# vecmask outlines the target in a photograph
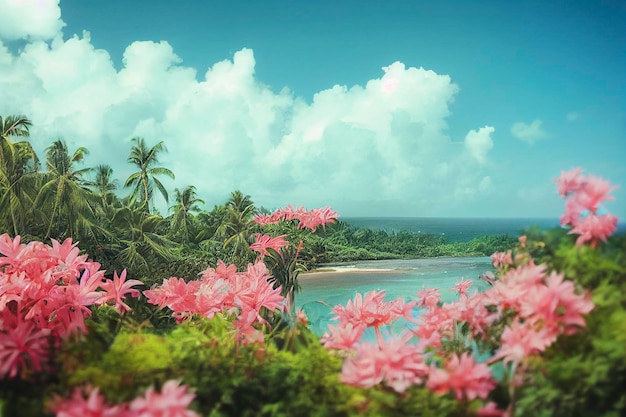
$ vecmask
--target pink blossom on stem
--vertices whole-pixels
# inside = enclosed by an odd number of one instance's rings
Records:
[[[614,233],[617,227],[618,218],[610,214],[598,215],[590,213],[575,225],[569,232],[569,234],[578,234],[579,236],[576,241],[576,246],[581,246],[590,241],[593,248],[601,241],[606,241],[608,237]]]
[[[421,308],[424,307],[430,310],[437,306],[441,301],[441,296],[438,288],[428,288],[418,291],[417,296],[418,297],[417,306]]]
[[[466,297],[469,291],[468,291],[472,284],[472,280],[467,280],[463,277],[460,281],[455,284],[452,289],[458,292],[461,298]]]
[[[338,319],[342,325],[346,325],[351,322],[354,326],[363,325],[370,327],[377,327],[386,325],[403,316],[410,319],[409,314],[415,304],[413,303],[405,304],[402,299],[397,299],[391,302],[384,302],[385,295],[385,291],[371,291],[363,295],[357,293],[354,299],[348,301],[347,306],[338,305],[331,310],[335,315],[334,319]]]
[[[553,312],[566,334],[570,334],[578,330],[579,327],[584,327],[586,323],[583,316],[590,313],[594,309],[594,304],[590,297],[590,293],[576,294],[573,280],[564,280],[564,274],[558,274],[553,271],[546,280],[546,286],[556,301],[552,302],[557,305]]]
[[[338,214],[329,207],[315,209],[308,211],[302,207],[295,209],[290,205],[285,208],[276,210],[272,214],[255,216],[253,221],[262,226],[264,225],[277,223],[283,220],[285,221],[298,220],[298,227],[302,229],[305,228],[315,231],[320,226],[325,227],[325,224],[334,223],[338,217]]]
[[[508,265],[512,265],[513,263],[512,254],[510,250],[506,252],[495,252],[492,256],[492,263],[494,267],[499,268]]]
[[[477,417],[507,417],[511,414],[506,410],[502,410],[497,408],[497,404],[495,402],[491,401],[477,412]]]
[[[254,235],[255,239],[254,243],[250,245],[250,249],[260,254],[260,258],[262,258],[266,255],[269,255],[268,249],[272,249],[277,252],[282,248],[288,245],[288,243],[285,239],[286,235],[283,235],[275,237],[265,234],[256,233]]]
[[[566,172],[562,171],[560,176],[555,179],[559,195],[564,196],[568,195],[570,193],[575,192],[579,190],[584,180],[584,177],[581,173],[583,169],[578,167]]]
[[[586,177],[580,189],[576,194],[576,198],[580,205],[592,212],[596,212],[603,201],[608,201],[615,200],[613,196],[608,194],[617,188],[617,187],[611,185],[609,181],[591,175]]]
[[[24,378],[28,369],[38,372],[42,370],[42,363],[46,361],[48,354],[50,329],[38,329],[32,321],[26,321],[19,317],[17,318],[9,314],[3,314],[0,331],[0,377],[5,377],[14,378],[18,373]]]
[[[506,327],[501,337],[501,344],[492,361],[502,359],[506,362],[510,362],[518,364],[525,360],[528,356],[542,352],[556,340],[556,335],[552,334],[548,329],[544,328],[538,330],[532,326],[530,322],[521,323],[515,320],[511,325]]]
[[[351,323],[348,323],[344,325],[336,325],[328,324],[328,330],[322,337],[320,341],[326,349],[348,350],[352,350],[360,340],[366,327],[363,325],[355,325]]]
[[[128,305],[123,302],[123,298],[129,295],[133,297],[139,297],[140,293],[138,289],[134,289],[131,287],[138,285],[144,285],[141,281],[133,279],[130,280],[126,280],[126,270],[124,269],[119,277],[115,270],[113,280],[107,280],[102,284],[102,288],[107,292],[107,296],[101,302],[107,302],[110,300],[114,301],[116,308],[120,314],[126,311],[130,311],[131,309]]]
[[[86,399],[80,388],[75,388],[70,398],[64,398],[56,397],[53,401],[51,408],[57,417],[129,417],[132,415],[127,412],[125,404],[112,406],[105,404],[105,399],[103,395],[99,393],[99,388],[92,389],[87,387],[88,394]]]
[[[427,387],[438,393],[446,393],[450,391],[454,392],[457,399],[461,400],[464,398],[471,400],[478,398],[486,398],[496,385],[496,384],[487,365],[483,363],[476,363],[471,355],[467,353],[463,353],[460,357],[455,354],[447,360],[443,369],[438,368],[433,365],[430,369]]]
[[[188,408],[196,395],[188,392],[188,386],[184,385],[179,385],[179,382],[175,380],[168,380],[163,386],[160,393],[150,386],[143,396],[137,398],[130,403],[129,410],[138,416],[153,417],[199,417],[199,415]]]
[[[393,338],[377,343],[379,344],[365,343],[359,345],[355,356],[347,359],[343,365],[340,378],[342,382],[350,385],[367,388],[374,386],[384,381],[386,385],[398,392],[403,393],[409,386],[421,383],[428,373],[428,368],[425,364],[421,353],[417,347],[406,343],[406,338]]]

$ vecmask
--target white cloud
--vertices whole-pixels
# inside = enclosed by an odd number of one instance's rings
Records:
[[[542,120],[536,119],[530,124],[526,124],[522,122],[517,122],[512,126],[511,131],[512,135],[517,138],[530,144],[532,144],[537,140],[542,139],[548,137],[547,133],[542,130]]]
[[[59,0],[0,0],[0,39],[10,40],[25,39],[51,39],[59,35],[61,30],[65,25],[61,18],[61,10],[59,6]]]
[[[480,163],[486,162],[487,153],[493,148],[493,141],[491,138],[491,134],[496,130],[492,127],[486,126],[477,130],[472,130],[465,136],[465,147],[474,158]]]
[[[164,182],[169,189],[193,184],[209,205],[224,202],[231,190],[239,189],[251,195],[256,203],[272,208],[290,204],[312,206],[330,205],[345,214],[434,215],[492,189],[488,168],[484,163],[493,144],[490,126],[468,132],[463,147],[446,134],[449,105],[459,90],[448,76],[396,62],[384,68],[380,78],[370,80],[363,86],[334,86],[317,93],[309,104],[286,89],[276,93],[256,79],[253,50],[242,49],[231,58],[214,64],[198,80],[195,70],[184,66],[168,42],[134,42],[125,50],[122,69],[116,71],[107,52],[93,48],[88,33],[65,40],[58,37],[50,42],[34,40],[15,56],[0,43],[0,114],[27,114],[34,122],[30,140],[41,154],[50,141],[62,135],[72,150],[85,145],[91,152],[87,164],[109,163],[122,183],[133,170],[126,162],[132,136],[144,136],[149,144],[164,140],[170,152],[161,156],[161,163],[176,172],[176,182]]]

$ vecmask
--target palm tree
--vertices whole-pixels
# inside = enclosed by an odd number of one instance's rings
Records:
[[[142,137],[136,137],[130,140],[136,145],[132,146],[128,162],[139,168],[139,171],[130,175],[123,186],[128,187],[134,187],[131,195],[134,201],[145,203],[145,207],[150,211],[150,202],[152,201],[154,185],[155,185],[166,201],[168,201],[168,194],[164,186],[155,176],[165,175],[173,179],[175,178],[173,172],[167,168],[155,166],[158,162],[158,154],[166,150],[163,140],[149,149]]]
[[[5,118],[0,117],[0,209],[2,223],[8,228],[9,224],[13,230],[14,235],[24,232],[24,226],[26,215],[32,206],[34,190],[33,176],[36,172],[39,165],[37,155],[28,141],[11,142],[10,137],[29,137],[30,120],[24,116],[16,116],[12,115]]]
[[[198,212],[200,209],[198,203],[205,204],[202,199],[197,198],[195,186],[189,186],[180,191],[177,187],[175,190],[175,195],[176,205],[169,207],[174,210],[174,214],[171,220],[171,229],[174,234],[180,234],[184,243],[189,242],[189,228],[192,217],[192,212]]]
[[[224,248],[231,246],[233,247],[233,257],[242,260],[246,260],[250,255],[249,246],[252,232],[255,225],[252,221],[255,211],[254,205],[249,195],[245,195],[240,191],[234,191],[226,205],[226,214],[225,219],[216,232],[217,236],[224,238]]]
[[[120,251],[117,255],[117,260],[123,265],[133,268],[142,268],[146,272],[150,271],[149,261],[151,256],[155,256],[168,261],[175,259],[175,255],[172,251],[176,244],[160,234],[159,231],[164,220],[160,215],[153,215],[149,213],[145,207],[145,203],[130,203],[129,205],[124,204],[121,208],[117,209],[113,221],[116,226],[122,233],[122,237],[120,241],[125,248]]]
[[[80,147],[70,156],[66,143],[59,138],[46,149],[46,163],[47,171],[44,176],[45,182],[39,191],[35,203],[38,208],[46,205],[49,209],[48,213],[46,237],[50,237],[55,220],[59,217],[57,232],[76,238],[85,232],[95,237],[93,231],[97,226],[92,222],[93,210],[89,203],[91,196],[87,188],[83,186],[83,175],[91,172],[92,168],[75,169],[75,165],[81,163],[89,152],[86,148]],[[45,210],[40,211],[46,218]]]
[[[119,181],[116,179],[112,179],[113,169],[108,165],[102,165],[102,164],[95,167],[94,171],[95,173],[95,179],[92,181],[85,181],[83,184],[91,189],[98,197],[102,208],[112,205],[116,198],[114,191],[119,187]]]
[[[18,137],[29,137],[30,133],[29,129],[32,123],[25,115],[10,115],[3,119],[0,115],[0,142],[4,148],[5,145],[12,149],[12,144],[9,140],[9,136]]]

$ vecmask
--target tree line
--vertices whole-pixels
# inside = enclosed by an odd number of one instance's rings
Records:
[[[175,179],[175,173],[159,164],[159,156],[167,150],[163,140],[151,146],[141,137],[132,138],[127,162],[136,169],[123,183],[114,177],[112,168],[107,165],[84,167],[89,151],[84,147],[70,150],[63,139],[54,140],[46,149],[43,159],[38,156],[28,140],[32,123],[25,115],[10,115],[0,119],[0,230],[22,237],[23,241],[56,239],[60,241],[70,237],[95,260],[110,272],[127,268],[132,275],[150,283],[174,276],[191,279],[219,258],[242,267],[255,258],[249,248],[254,234],[262,231],[252,220],[256,214],[269,212],[261,207],[256,207],[250,196],[234,190],[227,201],[208,210],[200,208],[204,204],[193,185],[175,189],[171,197],[161,181],[163,177]],[[406,232],[394,233],[355,228],[341,221],[315,234],[291,228],[285,231],[291,241],[306,243],[300,256],[305,264],[312,265],[327,262],[406,257],[488,255],[511,245],[512,237],[488,237],[466,243],[447,244],[443,237]],[[161,194],[169,205],[169,214],[162,216],[154,207],[155,192]]]

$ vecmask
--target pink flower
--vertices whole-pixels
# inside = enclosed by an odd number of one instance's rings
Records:
[[[521,248],[525,248],[526,246],[527,236],[523,235],[519,237],[518,240]]]
[[[25,247],[26,246],[20,244],[21,237],[19,235],[12,239],[10,237],[7,233],[3,233],[5,234],[0,235],[0,254],[3,255],[0,259],[0,267],[8,264],[10,265],[20,261],[18,260]]]
[[[499,268],[508,265],[512,265],[513,263],[512,254],[510,250],[506,252],[495,252],[492,256],[492,263],[494,267]]]
[[[286,235],[283,235],[272,238],[270,235],[255,233],[255,242],[250,245],[250,249],[259,253],[262,259],[265,255],[269,255],[268,249],[271,249],[277,252],[282,248],[288,245],[288,243],[285,239]]]
[[[410,386],[422,382],[428,371],[421,353],[417,347],[406,343],[406,338],[392,338],[386,341],[379,341],[378,345],[367,343],[358,346],[356,356],[348,359],[344,362],[340,378],[342,382],[350,385],[367,388],[374,386],[384,381],[386,385],[398,392],[402,393]]]
[[[564,213],[560,216],[560,224],[564,226],[577,224],[580,220],[581,214],[585,209],[578,201],[576,198],[568,198],[565,203],[565,209]]]
[[[478,417],[507,417],[511,414],[506,410],[501,410],[497,408],[497,404],[491,401],[484,407],[479,410],[477,414]]]
[[[602,202],[615,199],[608,194],[615,189],[608,181],[593,176],[583,177],[579,169],[569,175],[562,174],[563,180],[557,184],[562,195],[568,195],[565,205],[565,211],[561,218],[561,224],[574,226],[569,233],[579,235],[576,243],[577,247],[589,242],[594,249],[600,241],[605,241],[616,230],[618,218],[608,213],[599,215]],[[562,193],[562,189],[568,192]]]
[[[243,280],[241,283],[244,287],[236,297],[237,304],[242,308],[247,307],[258,313],[263,306],[271,311],[277,309],[281,311],[284,307],[285,298],[281,294],[281,287],[273,288],[273,284],[268,281],[269,275],[266,267],[263,262],[258,261],[254,264],[249,264],[247,272],[242,276]]]
[[[437,306],[441,301],[441,296],[439,292],[439,289],[435,288],[427,288],[417,292],[419,293],[417,295],[418,299],[417,306],[421,308],[425,307],[430,310]]]
[[[438,393],[446,393],[452,390],[459,401],[465,398],[472,400],[476,398],[486,398],[496,385],[486,364],[482,363],[476,363],[471,355],[467,353],[463,353],[460,357],[455,354],[446,362],[443,370],[431,365],[427,387]]]
[[[315,209],[309,211],[301,207],[296,209],[289,205],[285,208],[276,210],[272,214],[256,216],[253,221],[263,226],[264,225],[277,223],[282,220],[289,221],[294,220],[298,220],[298,227],[302,229],[305,228],[312,230],[314,232],[320,226],[325,227],[326,224],[333,223],[338,218],[338,214],[328,207]]]
[[[556,179],[557,187],[559,195],[564,196],[568,195],[570,193],[575,192],[579,190],[584,180],[584,176],[581,174],[582,168],[575,168],[567,172],[562,171],[560,176]]]
[[[252,221],[262,226],[275,223],[271,217],[270,216],[261,214],[262,215],[255,215]]]
[[[437,347],[441,345],[441,341],[443,337],[453,337],[454,323],[455,319],[451,310],[447,304],[443,306],[435,306],[418,318],[418,327],[411,331],[419,338],[419,346],[424,348],[429,347]]]
[[[463,277],[462,280],[458,282],[454,285],[452,289],[456,290],[462,298],[467,296],[469,287],[473,284],[471,280],[467,280]]]
[[[366,327],[363,325],[355,325],[351,323],[344,325],[328,325],[328,332],[325,333],[320,340],[324,347],[329,350],[333,349],[342,350],[352,350],[358,342],[359,342]]]
[[[556,340],[556,336],[550,332],[545,328],[537,330],[528,322],[522,324],[516,320],[511,325],[506,327],[501,337],[501,345],[492,360],[504,359],[505,362],[511,362],[517,364],[521,363],[524,359],[533,354],[541,353]]]
[[[301,325],[306,327],[309,323],[309,322],[308,318],[305,312],[299,308],[297,308],[296,311],[296,322]]]
[[[156,392],[154,388],[150,387],[145,393],[143,397],[139,397],[132,401],[129,406],[129,410],[133,412],[135,416],[140,417],[200,417],[197,413],[188,409],[196,394],[188,393],[188,386],[184,385],[179,386],[179,382],[174,380],[168,380],[163,386],[160,393]]]
[[[590,212],[583,220],[578,222],[569,232],[569,234],[578,234],[579,236],[576,241],[576,245],[580,246],[590,241],[593,248],[601,241],[606,241],[609,236],[613,234],[617,227],[618,218],[610,214],[606,214],[598,216]]]
[[[115,307],[121,315],[125,311],[130,311],[131,309],[128,305],[124,303],[122,299],[128,295],[139,298],[140,292],[136,289],[131,288],[136,285],[144,285],[141,281],[132,279],[127,281],[126,278],[126,270],[124,269],[119,277],[115,270],[113,280],[107,280],[102,284],[102,288],[109,294],[101,302],[106,302],[112,299],[115,303]]]
[[[92,389],[88,388],[88,397],[84,398],[81,388],[75,388],[73,392],[72,397],[68,399],[56,397],[53,402],[51,408],[57,417],[117,417],[130,416],[126,411],[125,405],[112,406],[105,404],[105,399],[99,392],[99,388]]]
[[[614,197],[608,194],[618,187],[611,186],[609,181],[590,175],[584,181],[580,190],[576,194],[576,199],[583,207],[592,212],[596,212],[603,201],[607,201],[614,200]]]
[[[410,315],[415,303],[411,303],[405,304],[403,300],[399,298],[391,302],[384,302],[385,295],[385,291],[370,291],[363,296],[358,292],[353,300],[349,300],[346,306],[338,305],[331,310],[335,315],[334,319],[338,319],[343,327],[349,323],[355,326],[364,325],[368,327],[377,327],[386,325],[403,316],[407,319],[413,319]]]
[[[554,313],[565,330],[566,334],[570,334],[575,331],[577,327],[584,327],[586,324],[583,315],[589,314],[594,309],[594,304],[588,293],[579,295],[575,293],[574,282],[569,280],[564,280],[563,274],[558,274],[553,271],[546,280],[546,286],[556,301],[552,302],[556,305]]]
[[[162,284],[159,288],[154,286],[150,290],[146,290],[142,293],[147,297],[149,303],[157,305],[162,308],[166,306],[176,312],[191,311],[195,308],[195,291],[190,291],[186,282],[182,279],[173,277],[168,279],[164,279]],[[199,288],[200,282],[196,281]]]
[[[0,377],[5,377],[14,378],[19,372],[23,378],[26,375],[28,370],[38,372],[42,370],[42,363],[46,361],[48,354],[50,329],[37,329],[34,323],[30,321],[25,321],[19,317],[12,317],[8,314],[3,314],[3,321],[0,321]]]

